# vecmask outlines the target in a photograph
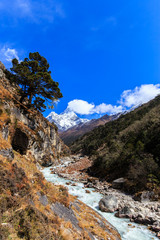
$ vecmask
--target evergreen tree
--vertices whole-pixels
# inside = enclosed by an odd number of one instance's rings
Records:
[[[29,54],[29,58],[25,58],[23,62],[19,62],[16,58],[12,60],[12,68],[10,68],[10,71],[6,70],[6,75],[10,81],[12,83],[16,83],[19,87],[20,101],[22,103],[28,98],[27,103],[28,101],[27,105],[30,107],[32,106],[41,111],[45,111],[43,110],[46,109],[45,101],[50,103],[55,101],[62,97],[62,93],[60,91],[58,82],[53,81],[51,77],[51,71],[49,71],[49,65],[46,59],[37,52]]]

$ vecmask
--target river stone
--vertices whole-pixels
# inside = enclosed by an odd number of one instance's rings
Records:
[[[133,198],[135,201],[140,201],[141,202],[145,201],[149,201],[153,199],[154,197],[154,192],[152,191],[145,191],[137,193],[136,193]]]
[[[99,209],[104,212],[108,212],[112,213],[117,210],[118,206],[118,201],[116,197],[110,194],[108,195],[107,195],[100,200],[99,203]]]
[[[123,218],[132,218],[133,213],[134,215],[134,211],[131,207],[127,206],[125,206],[119,210],[115,215],[116,217]]]
[[[126,179],[122,178],[117,178],[119,179],[115,179],[112,183],[112,187],[116,189],[122,189],[124,185],[124,184],[126,181]]]

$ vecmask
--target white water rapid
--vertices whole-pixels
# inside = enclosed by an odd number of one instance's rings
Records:
[[[94,191],[94,189],[89,188],[87,189],[91,192],[90,194],[86,193],[86,188],[82,188],[84,187],[83,183],[76,183],[77,185],[75,186],[67,185],[66,182],[74,182],[60,177],[56,174],[51,174],[50,168],[43,168],[42,172],[47,181],[51,182],[58,185],[63,185],[67,187],[69,191],[69,193],[75,196],[87,205],[91,207],[105,217],[107,221],[111,223],[119,232],[121,236],[122,240],[158,240],[158,238],[150,231],[144,226],[138,224],[132,223],[132,227],[127,225],[131,222],[127,219],[121,219],[114,216],[114,214],[101,212],[98,207],[99,200],[103,197],[103,195]]]

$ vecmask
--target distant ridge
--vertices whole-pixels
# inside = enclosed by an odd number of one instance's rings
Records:
[[[76,125],[86,123],[90,121],[87,119],[83,119],[78,117],[74,112],[67,109],[63,112],[64,113],[58,114],[54,112],[51,112],[47,117],[47,119],[51,122],[55,123],[57,125],[59,132],[68,130],[70,128],[74,127]]]
[[[61,138],[64,142],[65,144],[69,145],[74,141],[86,133],[101,125],[103,125],[108,122],[117,118],[121,115],[119,114],[118,114],[110,116],[106,114],[102,117],[97,119],[93,119],[85,123],[81,123],[72,127],[65,131],[59,133],[59,134]]]

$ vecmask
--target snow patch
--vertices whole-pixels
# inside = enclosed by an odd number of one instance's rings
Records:
[[[60,131],[65,131],[70,128],[76,125],[81,124],[88,122],[90,121],[87,119],[83,119],[78,117],[74,112],[67,109],[63,112],[64,113],[58,114],[54,112],[51,112],[47,117],[47,119],[51,122],[55,123]]]

